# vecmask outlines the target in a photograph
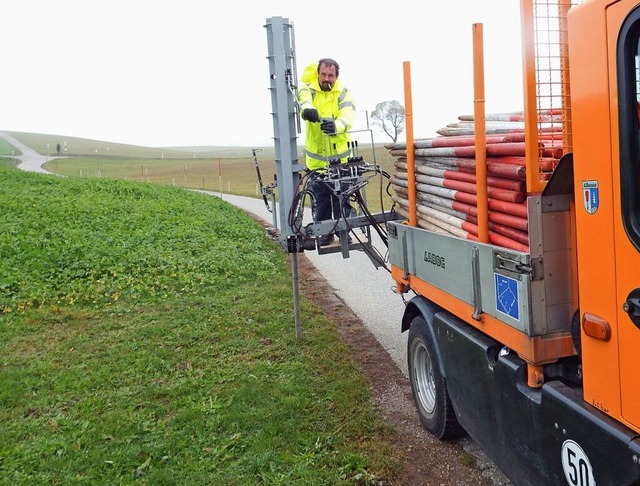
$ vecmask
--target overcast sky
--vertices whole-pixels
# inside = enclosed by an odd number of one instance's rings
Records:
[[[333,57],[341,64],[341,81],[354,92],[358,113],[358,129],[366,129],[366,117],[381,101],[398,100],[404,105],[403,62],[411,62],[414,132],[416,138],[435,136],[435,130],[455,121],[459,115],[473,113],[472,54],[472,23],[484,24],[486,113],[522,110],[521,49],[519,2],[515,0],[424,2],[397,0],[387,3],[355,1],[325,3],[296,0],[259,0],[220,2],[209,0],[152,1],[132,0],[22,0],[3,3],[0,36],[3,92],[0,107],[0,130],[46,133],[149,146],[235,145],[251,146],[272,144],[273,130],[268,76],[266,19],[281,16],[293,22],[299,77],[306,65],[324,57]],[[388,136],[376,131],[375,142],[389,142]]]

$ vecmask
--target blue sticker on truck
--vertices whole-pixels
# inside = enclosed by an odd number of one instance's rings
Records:
[[[496,306],[497,311],[519,321],[519,305],[517,280],[506,276],[495,273],[495,284]]]

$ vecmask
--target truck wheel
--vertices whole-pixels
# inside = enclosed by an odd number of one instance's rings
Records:
[[[442,375],[437,357],[436,347],[423,317],[418,315],[412,320],[409,332],[408,345],[408,363],[409,375],[413,397],[416,404],[420,419],[424,427],[439,439],[451,439],[458,438],[464,435],[464,430],[458,422],[447,389],[446,381]]]

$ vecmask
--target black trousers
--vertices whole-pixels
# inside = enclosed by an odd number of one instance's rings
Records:
[[[333,219],[338,220],[344,213],[344,217],[348,217],[351,211],[351,206],[348,197],[340,197],[335,194],[332,187],[325,183],[326,182],[315,180],[311,189],[313,196],[313,200],[314,204],[312,209],[314,222],[316,222]]]

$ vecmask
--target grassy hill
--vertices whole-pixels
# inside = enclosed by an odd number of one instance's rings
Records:
[[[61,178],[0,167],[0,343],[0,484],[219,484],[244,486],[254,484],[376,484],[392,482],[398,469],[392,431],[379,417],[365,378],[322,310],[301,297],[302,340],[294,340],[291,279],[285,256],[254,220],[221,199],[168,186],[92,177]]]

